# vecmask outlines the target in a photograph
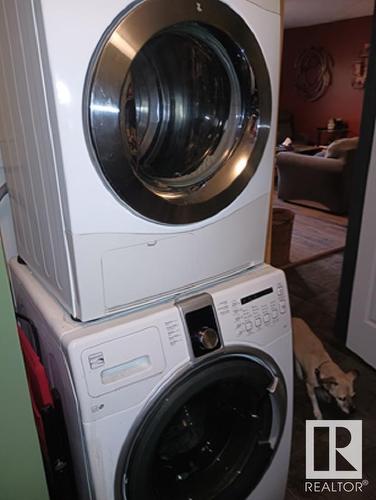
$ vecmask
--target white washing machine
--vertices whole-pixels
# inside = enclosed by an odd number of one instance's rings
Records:
[[[264,255],[275,138],[280,56],[280,0],[173,0],[84,0],[78,1],[38,0],[0,0],[0,108],[0,140],[12,204],[19,254],[48,289],[75,318],[86,321],[172,296],[184,289],[199,286],[262,262]]]
[[[67,423],[81,499],[110,500],[284,500],[289,463],[292,417],[292,345],[290,316],[286,283],[282,272],[264,266],[191,297],[181,297],[178,301],[150,307],[146,310],[88,324],[75,323],[35,279],[26,267],[13,262],[11,268],[18,311],[32,319],[38,330],[43,359],[52,384],[60,394]]]

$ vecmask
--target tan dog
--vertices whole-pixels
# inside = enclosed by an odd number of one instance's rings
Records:
[[[322,415],[315,392],[315,388],[320,387],[324,389],[327,393],[335,399],[340,409],[347,414],[351,413],[354,409],[353,402],[353,398],[355,394],[353,385],[358,373],[356,370],[351,370],[347,373],[343,372],[337,364],[333,362],[322,343],[315,335],[306,323],[301,318],[293,318],[292,322],[293,326],[294,352],[297,375],[305,381],[308,395],[311,400],[314,415],[316,419],[322,419]]]

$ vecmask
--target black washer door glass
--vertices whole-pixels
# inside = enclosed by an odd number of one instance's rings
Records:
[[[146,418],[129,456],[129,464],[125,478],[127,500],[186,500],[190,498],[196,500],[244,500],[257,485],[270,463],[274,450],[270,443],[272,425],[282,431],[284,418],[282,384],[274,397],[267,391],[273,379],[271,373],[260,364],[242,359],[226,359],[200,372],[193,373],[174,390],[162,398],[160,406]]]
[[[222,43],[206,27],[193,23],[183,23],[160,32],[145,44],[134,58],[122,93],[121,114],[123,145],[136,176],[149,188],[163,191],[188,187],[202,183],[215,173],[231,153],[244,124],[244,104],[241,94],[238,76],[227,51]]]
[[[183,499],[187,497],[205,499],[216,498],[225,491],[244,470],[248,459],[256,450],[259,439],[265,438],[264,449],[257,452],[257,457],[259,464],[272,453],[268,441],[272,416],[270,401],[266,394],[261,395],[241,378],[234,379],[211,386],[187,402],[174,417],[162,434],[158,444],[155,459],[153,480],[159,498]]]

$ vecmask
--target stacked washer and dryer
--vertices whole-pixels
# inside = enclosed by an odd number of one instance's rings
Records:
[[[291,327],[287,289],[283,274],[263,264],[268,219],[278,97],[280,46],[280,0],[139,0],[85,0],[80,2],[49,0],[0,0],[0,90],[1,96],[0,137],[15,226],[19,258],[10,265],[17,310],[35,323],[50,382],[60,392],[69,433],[80,496],[83,500],[283,499],[288,467],[291,431],[292,377]]]

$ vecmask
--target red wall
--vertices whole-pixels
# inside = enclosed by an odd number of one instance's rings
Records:
[[[365,43],[370,42],[371,34],[372,16],[325,24],[285,30],[282,64],[281,86],[280,109],[290,111],[294,118],[295,132],[299,134],[306,134],[311,142],[316,143],[316,127],[325,127],[330,117],[341,118],[349,124],[350,136],[358,135],[360,123],[364,90],[354,90],[351,85],[353,60],[357,58]],[[301,51],[312,46],[324,48],[331,54],[334,60],[331,85],[320,99],[314,102],[309,102],[299,95],[294,85],[295,77],[294,64]]]

